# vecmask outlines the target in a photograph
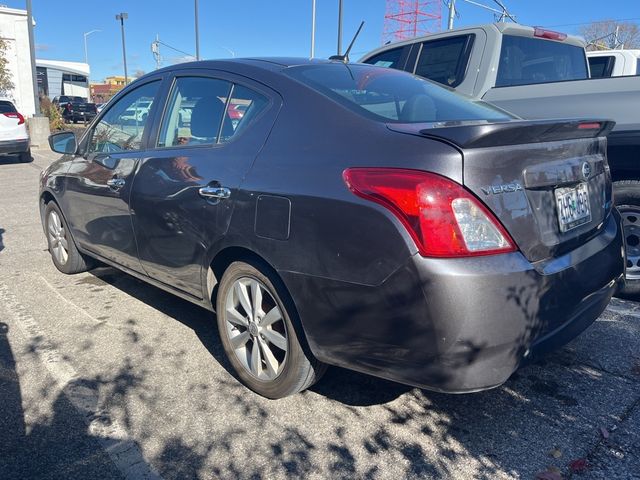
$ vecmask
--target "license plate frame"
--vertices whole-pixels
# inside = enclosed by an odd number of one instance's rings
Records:
[[[589,223],[592,219],[589,197],[589,186],[587,182],[582,182],[574,186],[555,188],[554,193],[556,204],[556,210],[558,223],[561,233],[565,233],[585,224]]]

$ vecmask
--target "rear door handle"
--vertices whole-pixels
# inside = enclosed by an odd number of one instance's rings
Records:
[[[207,198],[226,199],[230,197],[231,193],[230,189],[223,187],[209,186],[201,187],[198,191],[201,197]]]
[[[109,180],[108,179],[107,184],[110,188],[114,190],[118,190],[124,187],[126,183],[125,179],[119,178],[113,178]]]

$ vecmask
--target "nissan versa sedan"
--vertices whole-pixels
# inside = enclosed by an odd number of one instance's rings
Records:
[[[100,261],[214,312],[223,348],[240,381],[265,397],[280,398],[305,389],[318,380],[328,365],[335,365],[408,384],[444,392],[471,392],[502,385],[519,366],[549,349],[564,344],[589,326],[601,314],[624,276],[624,257],[619,214],[613,209],[605,138],[613,124],[603,120],[523,121],[489,105],[471,101],[437,85],[404,72],[366,65],[286,58],[199,62],[169,67],[140,78],[117,95],[78,140],[70,131],[51,136],[51,147],[64,155],[42,173],[40,195],[42,222],[54,265],[63,273],[83,272]],[[148,104],[148,114],[132,122],[128,112],[137,105]]]

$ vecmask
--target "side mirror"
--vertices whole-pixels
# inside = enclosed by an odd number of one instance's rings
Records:
[[[49,136],[49,143],[51,150],[57,153],[66,154],[75,154],[78,148],[77,141],[75,133],[71,132],[59,132],[61,133],[56,133]]]

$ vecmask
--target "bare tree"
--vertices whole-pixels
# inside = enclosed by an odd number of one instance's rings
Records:
[[[586,25],[580,28],[580,34],[584,37],[587,42],[587,50],[603,50],[615,48],[623,48],[627,49],[640,48],[640,28],[637,24],[629,22],[617,22],[613,20],[605,20]]]
[[[139,78],[145,75],[147,73],[143,70],[141,69],[137,69],[132,77],[136,79]]]
[[[6,42],[4,39],[0,39],[0,94],[6,95],[15,88],[11,76],[10,72],[8,70],[8,61],[6,57],[6,51],[8,47]]]

